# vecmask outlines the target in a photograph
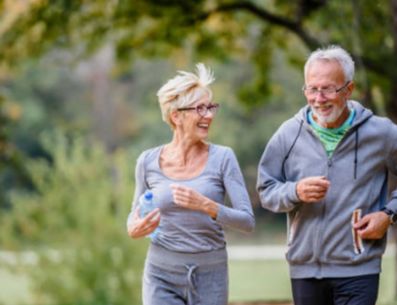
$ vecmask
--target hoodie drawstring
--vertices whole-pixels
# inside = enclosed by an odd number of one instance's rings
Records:
[[[285,163],[289,157],[290,154],[298,139],[298,138],[300,135],[304,121],[302,120],[301,119],[299,129],[297,134],[287,153],[283,160],[282,165],[282,171],[284,178],[286,178],[285,171]]]
[[[358,157],[357,159],[358,153],[358,144],[359,136],[358,127],[355,132],[355,144],[354,161],[354,178],[356,181],[357,175],[357,167]]]
[[[284,179],[286,177],[285,172],[285,164],[291,153],[300,135],[304,121],[302,120],[301,119],[299,128],[296,136],[287,153],[283,160],[282,165],[282,171]],[[355,131],[355,139],[354,158],[354,178],[356,181],[357,177],[357,173],[358,155],[359,135],[359,129],[358,127]]]

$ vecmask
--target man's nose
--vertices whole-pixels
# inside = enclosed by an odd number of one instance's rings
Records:
[[[314,98],[316,102],[323,102],[328,100],[328,99],[325,95],[322,90],[318,90],[315,94],[315,97]]]

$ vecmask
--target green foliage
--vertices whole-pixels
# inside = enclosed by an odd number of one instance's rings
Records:
[[[272,45],[268,44],[266,39],[267,35],[265,31],[259,35],[257,40],[255,43],[256,52],[253,56],[253,59],[255,71],[253,74],[253,80],[249,83],[242,87],[238,92],[240,100],[246,105],[251,108],[257,106],[263,105],[268,97],[269,97],[271,92],[270,75],[271,74],[266,71],[270,71],[272,63],[273,58],[272,49]]]
[[[21,187],[25,187],[30,185],[30,179],[25,169],[23,161],[22,154],[12,142],[10,128],[14,125],[19,113],[19,107],[15,105],[9,105],[4,97],[0,94],[0,209],[4,209],[8,208],[10,204],[9,199],[9,190],[15,188],[16,186]]]
[[[139,272],[145,243],[132,242],[126,238],[124,225],[132,190],[132,160],[120,148],[132,144],[137,151],[169,141],[171,132],[161,121],[155,93],[162,83],[174,74],[177,69],[190,70],[196,61],[203,61],[214,67],[217,81],[214,85],[215,98],[222,102],[222,108],[211,130],[211,141],[233,147],[241,163],[251,195],[255,196],[256,166],[266,142],[282,121],[291,116],[305,101],[299,93],[303,82],[301,70],[308,50],[331,43],[341,44],[354,54],[359,73],[357,89],[361,101],[366,93],[372,94],[374,110],[384,109],[390,117],[397,118],[395,89],[397,60],[395,54],[396,36],[392,27],[393,13],[389,2],[305,0],[294,2],[286,0],[170,0],[121,0],[117,1],[93,0],[45,0],[41,1],[0,1],[0,76],[1,80],[0,123],[0,198],[3,209],[0,218],[4,233],[0,238],[3,247],[18,249],[31,247],[40,254],[39,267],[34,274],[36,298],[40,303],[65,304],[122,304],[138,299]],[[86,70],[93,72],[84,80],[78,77],[72,66],[106,46],[114,52],[114,62],[105,62],[112,70],[96,72],[103,60],[91,61]],[[39,141],[35,135],[54,129],[77,133],[82,136],[70,138],[58,135]],[[9,121],[7,110],[14,107],[22,114]],[[88,138],[102,141],[106,149],[96,144],[87,144]],[[48,256],[48,249],[55,249],[56,256]],[[9,70],[20,73],[10,77]],[[146,63],[141,57],[152,58]]]
[[[365,92],[363,98],[375,111],[380,99],[386,101],[384,108],[392,118],[397,117],[395,89],[397,60],[395,54],[396,37],[393,26],[393,3],[382,2],[306,0],[295,2],[283,0],[251,1],[238,1],[222,0],[210,1],[184,0],[162,1],[155,0],[117,1],[92,0],[84,1],[74,0],[68,1],[59,0],[55,1],[33,1],[25,4],[23,10],[12,4],[2,5],[0,13],[4,21],[0,23],[0,67],[15,68],[23,59],[41,56],[53,50],[68,49],[77,57],[86,56],[106,45],[113,45],[120,71],[131,60],[141,57],[168,57],[179,52],[192,53],[198,57],[224,60],[236,58],[247,58],[256,66],[253,85],[243,87],[240,98],[249,105],[274,93],[266,84],[269,78],[271,57],[269,53],[280,48],[290,54],[292,60],[296,60],[296,50],[303,47],[311,49],[332,43],[341,44],[354,55],[358,68],[369,71],[357,87]],[[372,82],[380,84],[384,96],[371,95]],[[10,21],[7,17],[12,12],[16,17]]]
[[[0,168],[0,197],[1,206],[6,207],[10,205],[8,193],[18,190],[30,190],[32,186],[29,175],[26,169],[24,159],[28,157],[42,157],[46,155],[37,136],[46,130],[51,130],[58,128],[67,132],[77,132],[84,133],[88,128],[90,122],[85,114],[88,113],[87,104],[82,102],[83,96],[83,91],[80,84],[71,73],[71,69],[67,67],[65,63],[62,65],[53,63],[53,59],[49,58],[36,62],[31,61],[19,66],[19,73],[1,83],[0,88],[1,101],[0,106],[2,128],[0,129],[2,134],[1,154],[2,164]]]
[[[121,238],[114,234],[114,239],[100,239],[101,242],[88,242],[79,248],[59,253],[60,257],[42,254],[37,268],[31,270],[33,282],[33,298],[39,304],[63,304],[99,305],[114,304],[121,305],[126,304],[140,305],[141,272],[143,268],[143,249],[146,248],[142,242],[133,246]],[[97,234],[93,231],[92,235]]]
[[[88,105],[84,101],[84,89],[81,82],[73,72],[72,67],[69,67],[67,62],[59,62],[49,57],[40,61],[34,61],[26,62],[20,66],[19,73],[0,86],[1,91],[8,102],[18,106],[20,110],[20,114],[14,125],[9,128],[10,134],[15,144],[30,155],[40,155],[40,149],[37,137],[32,137],[31,133],[39,134],[48,128],[49,129],[59,128],[68,132],[84,132],[90,127],[86,117],[82,118],[80,114],[88,112]]]
[[[376,111],[385,109],[392,118],[397,117],[395,105],[397,98],[394,94],[397,62],[394,49],[396,35],[392,26],[393,14],[392,3],[380,2],[344,1],[305,0],[296,2],[281,0],[253,1],[206,1],[186,0],[160,1],[156,0],[118,1],[78,1],[59,1],[33,1],[24,5],[24,10],[18,10],[16,5],[8,4],[1,7],[1,15],[5,17],[12,12],[16,17],[10,21],[7,17],[0,25],[0,66],[14,68],[24,59],[43,55],[52,50],[66,49],[71,50],[75,57],[86,56],[106,45],[110,45],[114,48],[119,70],[125,69],[126,63],[140,57],[168,57],[179,53],[190,53],[199,58],[224,60],[236,58],[247,58],[255,66],[252,85],[242,86],[239,98],[250,107],[265,103],[266,97],[274,93],[268,85],[272,53],[279,49],[285,50],[293,61],[302,61],[302,56],[295,51],[304,47],[311,49],[332,43],[341,44],[353,54],[358,68],[369,71],[359,79],[357,88],[362,91],[361,99]],[[371,94],[373,83],[379,84],[381,94]]]
[[[8,123],[8,119],[4,112],[4,103],[5,103],[4,99],[1,95],[0,98],[0,173],[2,173],[1,178],[4,179],[3,177],[6,175],[5,172],[7,170],[9,163],[10,153],[9,149],[8,136],[6,131],[6,127]],[[3,191],[1,186],[5,184],[1,182],[0,187],[0,206],[4,205],[6,200],[5,197],[5,191]]]
[[[133,186],[132,175],[134,160],[128,157],[126,151],[120,150],[108,155],[100,145],[89,143],[78,137],[67,137],[58,132],[54,132],[43,137],[43,144],[51,159],[29,160],[27,165],[35,188],[35,193],[15,193],[12,197],[13,208],[8,212],[0,215],[3,233],[1,239],[3,247],[16,250],[33,249],[39,258],[38,263],[31,270],[33,290],[33,300],[39,304],[139,304],[141,273],[146,245],[146,241],[133,241],[128,238],[126,231],[126,219],[130,208]]]

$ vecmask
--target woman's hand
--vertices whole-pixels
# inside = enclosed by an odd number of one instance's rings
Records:
[[[188,187],[182,186],[183,185],[172,184],[171,186],[173,194],[174,202],[179,206],[189,209],[200,211],[206,213],[214,219],[216,219],[218,212],[219,208],[217,203],[199,193],[193,189]]]
[[[138,206],[134,213],[131,221],[129,221],[127,226],[128,234],[132,238],[137,239],[145,236],[153,232],[158,226],[160,222],[160,211],[158,207],[149,213],[142,219],[139,215],[140,206],[139,208]]]

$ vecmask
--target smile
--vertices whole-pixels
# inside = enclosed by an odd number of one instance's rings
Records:
[[[333,107],[333,105],[331,104],[326,104],[324,105],[318,106],[314,106],[314,108],[316,111],[325,112],[326,112],[332,109]]]

